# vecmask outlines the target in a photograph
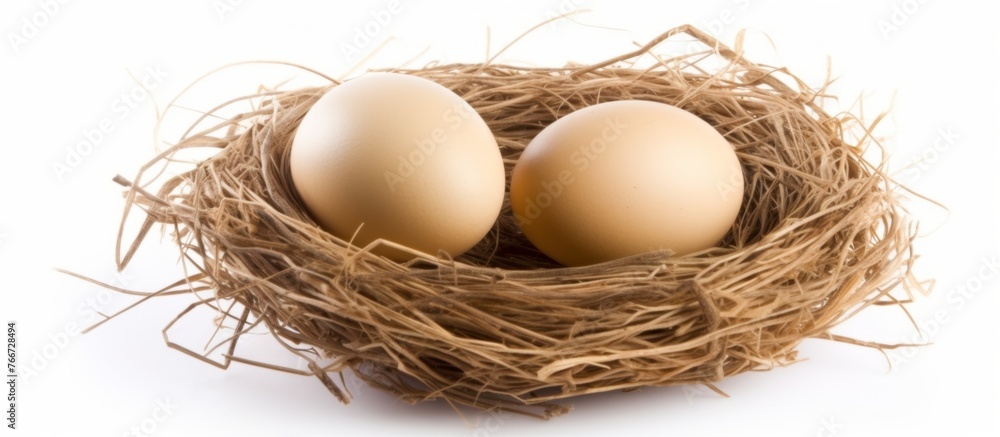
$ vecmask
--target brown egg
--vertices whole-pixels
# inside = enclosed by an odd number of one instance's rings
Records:
[[[377,239],[389,240],[432,255],[442,250],[454,258],[475,245],[493,226],[502,205],[505,185],[505,171],[496,141],[487,125],[471,106],[455,93],[430,80],[402,74],[370,73],[333,88],[319,99],[304,117],[295,134],[290,154],[290,170],[294,187],[311,215],[319,225],[334,235],[362,248]],[[408,254],[382,246],[373,252],[399,260],[413,258]]]
[[[544,253],[564,265],[575,266],[593,264],[659,249],[670,249],[680,256],[714,247],[733,226],[741,205],[744,187],[742,168],[731,145],[710,125],[695,115],[674,106],[650,101],[629,100],[599,104],[581,109],[559,119],[539,133],[525,149],[513,171],[511,185],[511,205],[519,225],[527,238]]]

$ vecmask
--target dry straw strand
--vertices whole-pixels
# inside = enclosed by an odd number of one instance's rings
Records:
[[[913,226],[906,218],[882,163],[868,163],[861,155],[877,142],[851,113],[830,115],[821,108],[826,84],[815,91],[784,69],[758,65],[699,30],[686,25],[667,32],[637,50],[594,65],[557,68],[528,68],[490,63],[437,65],[396,71],[430,79],[456,92],[475,108],[495,134],[509,173],[526,144],[545,126],[576,109],[611,100],[638,99],[674,104],[707,120],[733,144],[745,172],[743,207],[735,225],[719,247],[683,258],[656,251],[588,267],[561,268],[532,247],[519,232],[507,202],[491,233],[469,252],[454,259],[425,253],[405,265],[381,258],[321,230],[304,212],[290,184],[287,155],[297,124],[330,85],[289,91],[268,91],[229,103],[258,99],[259,106],[203,131],[192,131],[145,166],[133,180],[115,179],[127,188],[123,230],[129,210],[142,209],[147,217],[131,243],[119,236],[119,268],[123,268],[157,223],[170,230],[191,275],[158,294],[198,293],[190,308],[209,307],[232,329],[213,347],[226,349],[222,363],[172,342],[164,329],[167,344],[222,368],[234,361],[295,372],[237,356],[236,342],[251,328],[266,329],[291,352],[310,362],[308,371],[345,403],[350,397],[327,374],[351,369],[364,381],[410,402],[441,398],[454,405],[500,408],[546,418],[569,411],[564,399],[583,394],[651,386],[715,383],[728,376],[795,362],[797,345],[806,338],[826,338],[879,348],[891,346],[848,339],[831,333],[830,329],[866,306],[899,301],[888,293],[911,282]],[[143,174],[188,148],[218,148],[218,153],[149,191]],[[663,60],[651,52],[663,42],[686,34],[705,44],[705,51]],[[659,61],[652,68],[635,68],[636,60],[649,54]]]

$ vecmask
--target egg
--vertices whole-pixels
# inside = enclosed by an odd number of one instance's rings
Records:
[[[380,238],[432,255],[442,251],[454,257],[468,250],[484,237],[496,222],[505,194],[505,170],[496,140],[485,122],[467,102],[447,88],[427,79],[397,73],[369,73],[332,88],[318,99],[303,117],[294,135],[289,156],[290,174],[294,188],[310,216],[326,231],[359,247],[364,247]],[[401,262],[413,256],[388,245],[378,245],[373,252]]]
[[[655,250],[670,249],[679,257],[716,246],[733,226],[741,206],[744,187],[742,168],[733,148],[721,134],[696,115],[674,106],[651,101],[625,100],[593,105],[570,113],[547,126],[526,146],[512,172],[510,194],[513,214],[525,237],[544,253],[561,264],[571,266],[588,265]]]

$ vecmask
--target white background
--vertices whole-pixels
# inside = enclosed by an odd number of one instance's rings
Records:
[[[2,156],[0,160],[0,319],[18,321],[20,370],[18,430],[0,435],[87,436],[151,435],[421,435],[454,436],[601,435],[937,435],[1000,435],[1000,334],[996,274],[988,268],[998,259],[998,55],[997,9],[983,10],[983,3],[897,0],[810,3],[774,0],[651,2],[545,0],[480,4],[469,2],[406,2],[385,26],[371,24],[373,11],[386,8],[387,1],[342,3],[241,1],[223,2],[93,2],[9,1],[0,6]],[[165,347],[159,330],[190,301],[186,296],[151,301],[83,336],[77,330],[135,301],[53,271],[57,266],[132,289],[153,290],[180,277],[174,247],[153,237],[124,274],[114,274],[114,241],[122,210],[121,188],[110,181],[116,173],[131,177],[156,152],[153,131],[157,111],[197,77],[220,65],[247,60],[289,60],[339,77],[366,54],[376,53],[362,68],[397,66],[416,56],[415,67],[429,61],[478,62],[485,60],[489,28],[492,51],[558,11],[576,7],[590,10],[535,31],[502,56],[500,62],[559,67],[569,61],[587,63],[618,55],[678,24],[693,23],[729,42],[745,27],[750,59],[787,67],[815,86],[823,82],[829,58],[841,109],[849,109],[862,94],[866,119],[892,109],[878,130],[901,182],[949,207],[947,211],[916,199],[908,204],[921,221],[916,274],[937,282],[931,295],[916,295],[909,312],[926,333],[922,338],[898,308],[872,309],[838,328],[837,333],[886,342],[932,342],[933,346],[890,353],[893,370],[879,351],[816,339],[801,345],[802,362],[787,367],[736,376],[718,385],[732,396],[724,399],[700,387],[648,389],[575,398],[573,413],[547,422],[530,418],[465,412],[465,423],[443,402],[410,406],[349,380],[357,401],[343,407],[314,379],[235,364],[224,372]],[[317,83],[309,75],[293,69],[249,66],[232,69],[189,94],[178,103],[198,110],[291,78],[294,84]],[[244,342],[244,353],[289,366],[297,365],[262,336]],[[159,140],[174,140],[193,112],[174,111]],[[78,162],[66,157],[90,132],[95,144]],[[180,332],[205,333],[206,320]],[[685,42],[661,47],[665,53],[685,50]],[[345,55],[345,44],[355,44],[360,55]],[[139,97],[130,107],[121,97],[132,93]],[[92,132],[103,123],[108,133],[96,138]],[[377,29],[366,42],[357,31]],[[135,88],[145,78],[150,94]],[[55,164],[73,164],[68,171],[56,171]]]

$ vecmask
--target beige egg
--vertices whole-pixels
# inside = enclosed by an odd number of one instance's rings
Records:
[[[433,81],[408,75],[391,73],[369,73],[335,87],[322,96],[303,118],[294,136],[290,154],[290,171],[294,186],[307,210],[319,225],[334,235],[362,248],[377,239],[389,240],[433,255],[443,251],[454,257],[474,246],[494,225],[503,201],[505,186],[505,170],[496,141],[487,125],[471,106],[459,96]],[[413,257],[383,246],[373,252],[398,260],[405,260]]]
[[[540,132],[524,150],[512,173],[511,188],[511,205],[517,221],[526,237],[543,252],[560,263],[571,266],[587,265],[660,249],[671,249],[679,256],[714,247],[733,226],[741,206],[744,186],[742,168],[732,146],[712,126],[693,114],[674,106],[650,101],[628,100],[599,104],[581,109],[559,119]]]

